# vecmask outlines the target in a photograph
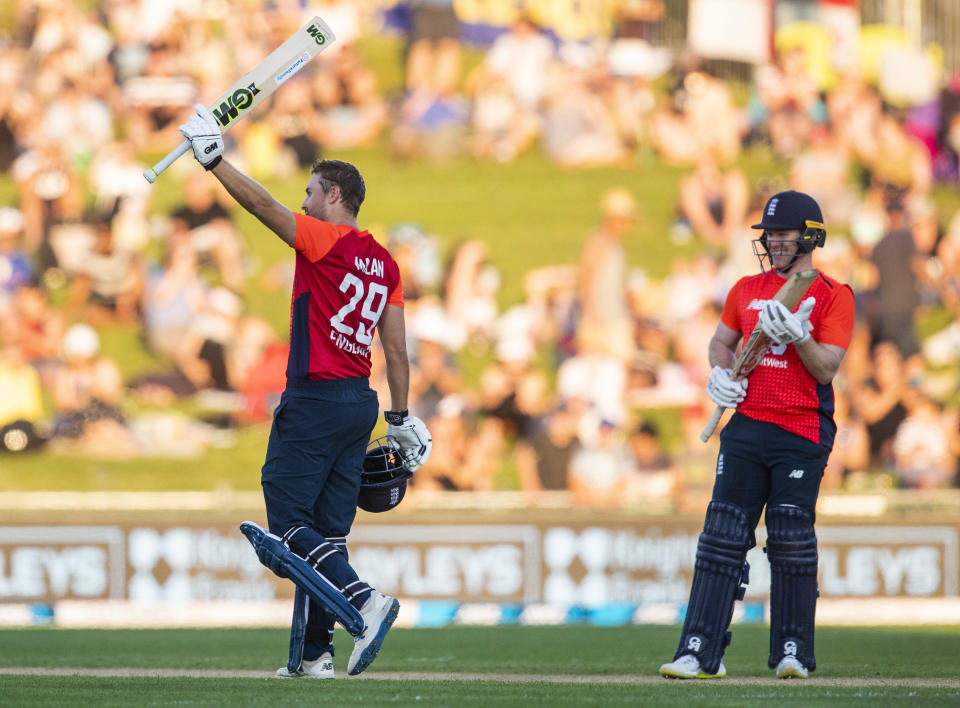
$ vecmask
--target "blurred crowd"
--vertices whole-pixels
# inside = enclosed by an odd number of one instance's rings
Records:
[[[339,41],[227,136],[229,157],[258,179],[282,179],[298,174],[319,155],[360,146],[385,145],[395,161],[463,159],[506,161],[536,150],[562,168],[629,164],[641,149],[682,170],[673,224],[667,234],[639,234],[643,197],[630,189],[629,171],[597,204],[597,226],[584,237],[580,262],[543,266],[525,274],[523,302],[501,309],[500,276],[483,241],[460,242],[444,259],[441,237],[413,224],[395,224],[385,236],[403,271],[412,361],[411,410],[431,427],[435,450],[413,482],[411,500],[437,491],[520,489],[531,506],[553,499],[576,506],[698,509],[710,495],[716,442],[701,444],[698,434],[713,408],[702,389],[708,376],[707,347],[727,291],[739,277],[759,271],[749,240],[767,196],[788,186],[815,195],[824,210],[829,238],[814,263],[855,290],[858,316],[855,337],[835,384],[839,430],[824,489],[957,487],[960,434],[956,397],[960,351],[960,214],[942,213],[931,195],[936,184],[960,182],[960,76],[945,81],[931,101],[906,105],[864,73],[850,68],[826,84],[812,72],[803,46],[779,46],[773,61],[756,67],[746,107],[735,101],[735,87],[691,53],[673,54],[644,42],[644,21],[625,15],[607,43],[563,43],[523,13],[488,46],[480,62],[467,72],[452,2],[410,2],[402,91],[386,93],[354,44],[370,22],[363,3],[327,2],[312,7],[335,25]],[[17,197],[0,207],[0,386],[0,443],[9,452],[40,447],[107,455],[161,454],[213,445],[221,428],[267,420],[284,384],[286,344],[271,324],[245,310],[251,259],[231,218],[231,200],[183,160],[184,199],[157,211],[151,187],[141,178],[145,155],[161,155],[180,140],[177,125],[194,102],[208,103],[303,23],[299,3],[107,1],[95,6],[48,0],[15,3],[13,33],[0,43],[0,169],[12,175]],[[117,361],[102,354],[100,336],[113,327],[137,327],[143,349],[164,365],[126,380]],[[625,241],[642,238],[676,247],[679,256],[667,277],[656,279],[626,257]],[[223,413],[205,422],[130,414],[132,401],[152,410],[198,395]],[[739,158],[759,148],[787,166],[784,180],[749,181]],[[281,293],[293,274],[275,267],[267,273]],[[373,383],[385,395],[382,359],[375,351]],[[467,358],[482,369],[468,383],[460,364]]]

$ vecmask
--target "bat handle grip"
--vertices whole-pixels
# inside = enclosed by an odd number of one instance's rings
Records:
[[[724,407],[717,405],[709,420],[702,430],[700,437],[702,442],[707,442],[714,432],[722,416],[725,409]]]
[[[151,168],[144,171],[143,176],[151,184],[155,182],[158,176],[183,154],[190,150],[191,144],[189,140],[185,140]]]

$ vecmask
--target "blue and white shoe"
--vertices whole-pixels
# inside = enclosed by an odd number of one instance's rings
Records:
[[[716,673],[708,673],[702,670],[700,663],[696,656],[691,654],[687,654],[680,657],[676,660],[665,664],[660,667],[659,674],[666,678],[689,679],[707,679],[722,678],[726,676],[726,669],[721,659],[720,663]]]
[[[281,678],[301,678],[324,679],[331,679],[335,678],[334,668],[332,658],[329,652],[325,652],[317,660],[303,660],[300,666],[296,672],[291,673],[286,666],[279,668],[276,672],[276,677]]]
[[[348,662],[348,674],[353,675],[359,674],[367,668],[376,657],[386,635],[398,614],[400,605],[397,599],[382,594],[376,591],[371,591],[370,597],[361,609],[360,613],[364,621],[364,631],[355,638],[355,646]]]

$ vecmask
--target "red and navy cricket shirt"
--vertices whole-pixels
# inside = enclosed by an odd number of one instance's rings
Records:
[[[288,378],[335,379],[370,376],[370,349],[378,322],[387,305],[403,306],[402,286],[398,265],[385,248],[367,232],[350,226],[336,225],[302,214],[296,214],[296,263],[291,305],[290,350],[286,374]]]

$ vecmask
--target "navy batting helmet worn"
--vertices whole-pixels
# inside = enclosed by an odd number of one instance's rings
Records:
[[[798,230],[800,235],[797,240],[797,255],[784,270],[789,270],[800,254],[809,253],[817,247],[821,247],[825,244],[826,232],[820,207],[812,197],[804,193],[791,190],[774,194],[766,203],[760,223],[752,225],[752,229],[775,230]],[[766,232],[760,238],[754,240],[754,251],[764,269],[764,260],[769,256],[766,239]]]
[[[765,204],[761,223],[752,225],[753,229],[787,230],[792,229],[804,230],[806,221],[811,220],[822,224],[823,220],[822,214],[819,206],[813,198],[805,193],[789,190],[774,194]]]
[[[414,474],[406,469],[400,449],[393,437],[385,436],[371,441],[368,445],[364,460],[358,502],[359,508],[371,512],[384,512],[396,507],[402,500],[405,494],[408,479]]]

